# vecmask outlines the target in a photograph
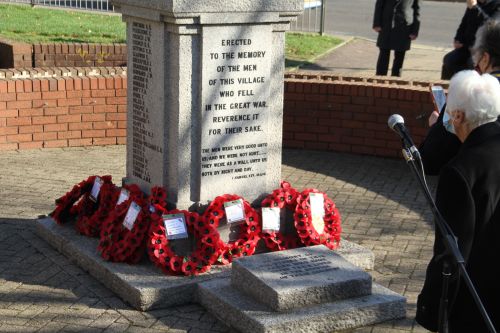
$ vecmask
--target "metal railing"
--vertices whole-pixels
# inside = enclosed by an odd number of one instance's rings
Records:
[[[0,3],[17,3],[30,4],[34,6],[44,6],[64,8],[69,8],[86,10],[105,11],[113,11],[113,7],[109,0],[0,0]]]
[[[291,24],[291,30],[301,32],[311,32],[318,33],[323,35],[324,31],[325,13],[325,4],[326,0],[304,0],[304,13],[298,17],[297,21]]]

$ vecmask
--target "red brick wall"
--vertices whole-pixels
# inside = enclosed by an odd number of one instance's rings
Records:
[[[428,82],[408,82],[400,80],[389,80],[350,78],[311,73],[307,74],[287,74],[285,86],[283,142],[285,148],[298,148],[326,150],[391,157],[400,157],[401,144],[397,135],[388,128],[387,119],[392,114],[397,113],[402,115],[417,144],[422,140],[427,131],[427,117],[432,108]],[[100,69],[92,69],[91,74],[84,71],[69,69],[64,70],[52,69],[49,78],[16,79],[12,78],[0,79],[0,150],[26,149],[33,148],[124,144],[126,136],[126,77],[124,69],[101,69],[101,75],[92,75]],[[31,74],[34,78],[45,71],[33,70]],[[13,75],[12,71],[0,71],[0,76]],[[59,78],[50,78],[55,74]]]
[[[4,40],[0,40],[0,68],[52,67],[107,67],[126,66],[127,60],[127,48],[126,44],[100,44],[78,43],[70,43],[64,44],[60,43],[44,44],[28,44]]]
[[[66,67],[74,67],[117,66],[125,66],[127,53],[126,44],[101,44],[75,43],[73,44],[33,44],[33,51],[34,67],[51,67],[55,66]]]
[[[15,43],[8,41],[4,40],[0,40],[0,68],[7,68],[32,67],[32,46],[29,44],[19,43]]]
[[[301,148],[365,154],[389,157],[401,157],[401,142],[397,134],[389,129],[387,123],[389,116],[396,113],[402,115],[416,143],[420,143],[427,132],[427,118],[433,108],[430,96],[428,82],[408,82],[400,80],[391,80],[348,78],[314,74],[288,74],[285,83],[283,144],[288,148]]]
[[[126,75],[101,75],[97,76],[47,78],[33,79],[0,79],[0,150],[4,150],[82,146],[124,144],[126,135]]]

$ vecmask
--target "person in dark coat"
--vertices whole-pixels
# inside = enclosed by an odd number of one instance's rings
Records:
[[[462,144],[459,153],[441,170],[436,195],[436,206],[457,237],[459,248],[465,260],[466,268],[496,329],[500,330],[500,284],[498,280],[497,256],[500,250],[500,124],[496,121],[500,113],[500,82],[490,74],[480,74],[470,69],[458,73],[451,79],[446,110],[450,117],[451,125],[448,129],[456,135]],[[442,265],[445,260],[453,264],[446,251],[442,236],[438,229],[435,234],[433,256],[427,268],[425,283],[417,301],[417,322],[433,332],[438,329],[438,314],[442,285]],[[480,313],[460,275],[454,266],[448,297],[450,301],[448,323],[450,333],[471,332],[488,332]]]
[[[500,19],[500,0],[467,0],[467,8],[456,33],[454,40],[454,50],[446,54],[443,59],[441,79],[448,80],[456,73],[461,70],[473,68],[470,49],[474,45],[475,35],[479,27],[486,21],[490,19]]]
[[[387,75],[390,55],[390,51],[394,49],[394,59],[391,74],[393,76],[401,76],[401,71],[403,64],[406,51],[410,49],[411,41],[416,39],[418,35],[420,24],[419,16],[420,14],[420,0],[376,0],[373,24],[373,30],[378,32],[377,46],[379,47],[379,54],[376,71],[376,75]]]
[[[429,118],[430,129],[425,139],[419,148],[424,166],[425,173],[429,175],[438,175],[443,166],[451,160],[459,151],[461,143],[456,136],[446,131],[443,121],[444,112],[438,112],[441,110],[435,110]],[[500,82],[500,21],[494,20],[490,20],[477,30],[474,46],[472,50],[475,67],[481,73],[488,73],[496,77]]]

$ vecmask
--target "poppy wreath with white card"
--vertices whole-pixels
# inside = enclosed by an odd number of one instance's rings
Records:
[[[130,193],[129,198],[115,208],[101,226],[100,238],[99,242],[98,249],[103,259],[114,262],[125,262],[131,264],[139,262],[144,256],[147,244],[146,240],[150,225],[151,215],[149,208],[148,199],[142,192],[136,184],[129,185]]]
[[[99,197],[99,208],[89,217],[86,216],[78,219],[75,227],[79,233],[91,237],[99,237],[100,235],[101,226],[115,208],[117,206],[129,198],[131,191],[135,191],[136,194],[140,193],[140,189],[134,185],[125,185],[121,188],[118,187],[111,183],[105,183],[101,189]]]
[[[166,274],[173,275],[187,275],[185,276],[197,275],[208,271],[216,261],[218,257],[216,246],[216,242],[209,244],[203,240],[203,234],[210,234],[217,233],[217,230],[208,230],[201,216],[195,212],[190,212],[183,210],[176,210],[168,211],[157,207],[158,212],[153,214],[148,239],[148,253],[150,260]],[[172,248],[170,242],[169,237],[173,232],[173,230],[167,230],[168,226],[168,216],[177,216],[184,220],[182,221],[178,220],[177,232],[184,232],[188,235],[195,238],[196,247],[189,255],[185,256],[177,255]],[[184,230],[183,223],[187,230]]]
[[[213,234],[204,235],[203,242],[210,242],[209,245],[215,241],[218,254],[217,262],[221,264],[227,264],[231,263],[233,259],[242,256],[250,256],[255,252],[255,248],[260,238],[261,225],[259,215],[255,209],[251,207],[247,201],[237,195],[224,194],[215,198],[210,204],[202,216],[207,227],[216,229]],[[243,214],[237,239],[226,243],[219,236],[217,229],[222,219],[227,219],[225,207],[224,203],[229,203],[240,200],[243,202]]]
[[[307,246],[323,244],[332,250],[338,247],[340,242],[341,228],[341,219],[340,214],[334,203],[326,194],[315,189],[306,189],[297,197],[297,204],[294,215],[295,226],[302,243]],[[323,200],[319,200],[323,209],[321,218],[314,212],[321,207],[312,207],[311,200],[313,196]]]
[[[288,183],[283,181],[281,184],[281,188],[275,190],[262,201],[261,205],[263,209],[262,222],[263,223],[261,236],[264,240],[267,248],[273,251],[278,251],[295,248],[302,245],[301,241],[297,233],[293,233],[285,234],[279,230],[279,223],[277,226],[276,230],[267,229],[264,223],[264,208],[276,208],[280,210],[285,209],[294,212],[297,205],[297,199],[299,192]]]
[[[75,226],[76,230],[81,234],[90,237],[99,237],[100,231],[100,227],[114,209],[120,194],[120,189],[115,185],[111,183],[105,183],[102,187],[100,191],[97,210],[92,215],[88,216],[84,214],[78,216]]]
[[[92,201],[89,197],[94,185],[97,176],[91,176],[84,180],[78,184],[74,185],[72,189],[59,199],[56,199],[56,208],[50,215],[56,223],[61,224],[66,223],[78,215],[86,215],[98,208],[97,207],[96,203]],[[111,183],[111,176],[100,177],[104,183]]]

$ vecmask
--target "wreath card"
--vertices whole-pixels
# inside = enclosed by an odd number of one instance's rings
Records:
[[[123,226],[129,230],[132,230],[139,214],[141,210],[141,208],[137,203],[133,202],[132,202],[128,210],[123,222]]]
[[[280,230],[281,218],[280,220],[281,214],[281,209],[277,207],[270,208],[268,207],[263,207],[262,210],[262,227],[263,231],[267,232],[271,232],[275,231],[279,232]]]
[[[324,228],[324,218],[325,214],[324,203],[324,197],[322,193],[310,193],[310,201],[311,211],[312,223],[315,228],[320,234]]]
[[[188,234],[187,227],[184,214],[181,213],[177,214],[168,214],[162,216],[164,224],[166,231],[166,235],[168,240],[183,239],[188,238]]]
[[[130,194],[128,190],[124,188],[122,188],[120,192],[120,193],[116,206],[117,206],[129,199]]]
[[[227,223],[230,224],[245,221],[246,218],[245,215],[243,200],[239,199],[237,200],[226,202],[224,203],[224,207],[226,215]]]
[[[101,188],[104,183],[104,182],[100,177],[96,177],[89,197],[92,201],[96,202],[98,198],[100,191]]]

